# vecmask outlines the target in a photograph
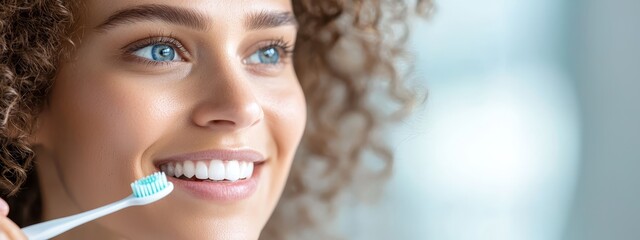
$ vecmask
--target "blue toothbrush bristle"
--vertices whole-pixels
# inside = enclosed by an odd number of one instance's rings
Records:
[[[168,186],[168,181],[166,176],[164,172],[157,172],[138,180],[134,181],[131,185],[132,191],[134,196],[138,198],[150,196],[164,189]]]

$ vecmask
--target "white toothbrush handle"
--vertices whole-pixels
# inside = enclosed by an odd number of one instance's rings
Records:
[[[77,226],[125,208],[133,205],[137,205],[134,196],[130,194],[130,196],[118,201],[98,208],[74,215],[45,222],[29,226],[22,229],[29,240],[44,240],[52,238]]]

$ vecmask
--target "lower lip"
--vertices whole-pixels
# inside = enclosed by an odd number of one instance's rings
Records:
[[[211,181],[191,181],[170,177],[168,180],[172,182],[177,189],[185,190],[187,192],[198,198],[210,201],[225,202],[232,202],[248,198],[256,191],[261,171],[265,164],[263,163],[259,165],[255,165],[253,175],[248,179],[233,181],[234,182],[226,181],[215,182]]]

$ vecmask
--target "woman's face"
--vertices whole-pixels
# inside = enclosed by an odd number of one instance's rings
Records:
[[[208,1],[142,0],[136,1],[118,0],[106,1],[90,0],[83,2],[81,17],[83,35],[74,59],[61,65],[46,107],[39,117],[39,127],[35,135],[38,169],[43,189],[46,217],[57,217],[91,209],[123,198],[132,193],[128,185],[135,180],[162,169],[169,173],[176,189],[166,198],[146,206],[129,208],[100,219],[84,228],[110,232],[131,239],[256,239],[271,214],[284,186],[293,157],[303,132],[306,114],[304,97],[294,70],[290,53],[295,42],[297,28],[289,0]]]

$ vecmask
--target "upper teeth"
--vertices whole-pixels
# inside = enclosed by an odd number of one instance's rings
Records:
[[[160,166],[161,170],[169,176],[180,177],[184,175],[186,178],[190,178],[194,177],[198,179],[209,179],[218,181],[223,180],[227,180],[234,181],[251,177],[253,173],[254,163],[250,162],[233,160],[226,161],[218,160],[208,160],[206,161],[190,161],[172,162],[164,164]]]

